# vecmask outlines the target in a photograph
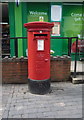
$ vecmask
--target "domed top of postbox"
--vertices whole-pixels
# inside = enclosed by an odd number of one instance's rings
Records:
[[[53,23],[45,22],[28,22],[30,23],[25,23],[24,26],[25,27],[29,30],[35,30],[46,29],[44,30],[48,29],[47,30],[52,28],[54,25]]]

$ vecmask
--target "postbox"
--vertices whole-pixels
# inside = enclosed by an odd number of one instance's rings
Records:
[[[27,31],[28,35],[28,83],[30,92],[36,94],[45,94],[49,92],[50,88],[50,35],[51,29],[54,25],[52,23],[44,22],[32,22],[24,24],[24,27],[26,27],[28,32]]]

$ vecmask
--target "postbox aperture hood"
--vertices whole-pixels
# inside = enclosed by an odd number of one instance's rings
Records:
[[[40,28],[44,29],[48,28],[46,29],[50,29],[55,25],[53,23],[45,22],[28,22],[30,23],[25,23],[24,26],[25,27],[28,29],[36,28],[36,29]]]

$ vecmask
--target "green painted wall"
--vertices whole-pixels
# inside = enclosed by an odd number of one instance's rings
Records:
[[[24,23],[25,23],[29,22],[27,20],[28,9],[27,11],[27,4],[28,3],[24,2],[22,4],[22,37],[26,37],[27,35],[27,31],[25,27],[24,28]],[[27,39],[23,39],[23,56],[26,56],[27,43]]]
[[[15,2],[13,3],[14,2],[9,2],[8,6],[9,4],[9,16],[10,30],[10,37],[21,37],[26,36],[26,30],[25,30],[23,25],[26,21],[27,23],[27,14],[26,16],[27,10],[25,10],[26,8],[26,4],[24,3],[20,3],[18,7],[17,7]],[[26,51],[25,53],[27,46],[27,40],[26,39],[22,40],[23,39],[18,39],[18,57],[20,57],[24,55],[25,57],[26,53]],[[15,56],[15,46],[16,48],[15,44],[15,40],[11,40],[10,43],[10,47],[11,57]],[[23,12],[26,11],[25,13]]]
[[[22,4],[21,2],[17,8],[16,3],[15,6],[14,5],[15,8],[15,36],[18,37],[22,37]],[[18,57],[24,56],[23,55],[23,40],[22,39],[18,39]]]
[[[9,17],[10,31],[10,37],[15,37],[15,22],[14,17],[15,17],[14,4],[16,3],[12,2],[9,2],[8,6],[9,12]],[[15,55],[15,40],[11,39],[10,42],[10,57],[16,56]]]

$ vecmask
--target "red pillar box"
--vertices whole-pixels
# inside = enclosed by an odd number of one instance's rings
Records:
[[[32,22],[24,24],[24,27],[26,27],[28,31],[28,75],[29,73],[28,78],[28,83],[30,92],[36,94],[44,94],[48,92],[49,92],[50,88],[50,33],[51,29],[54,25],[52,23],[44,22]]]

